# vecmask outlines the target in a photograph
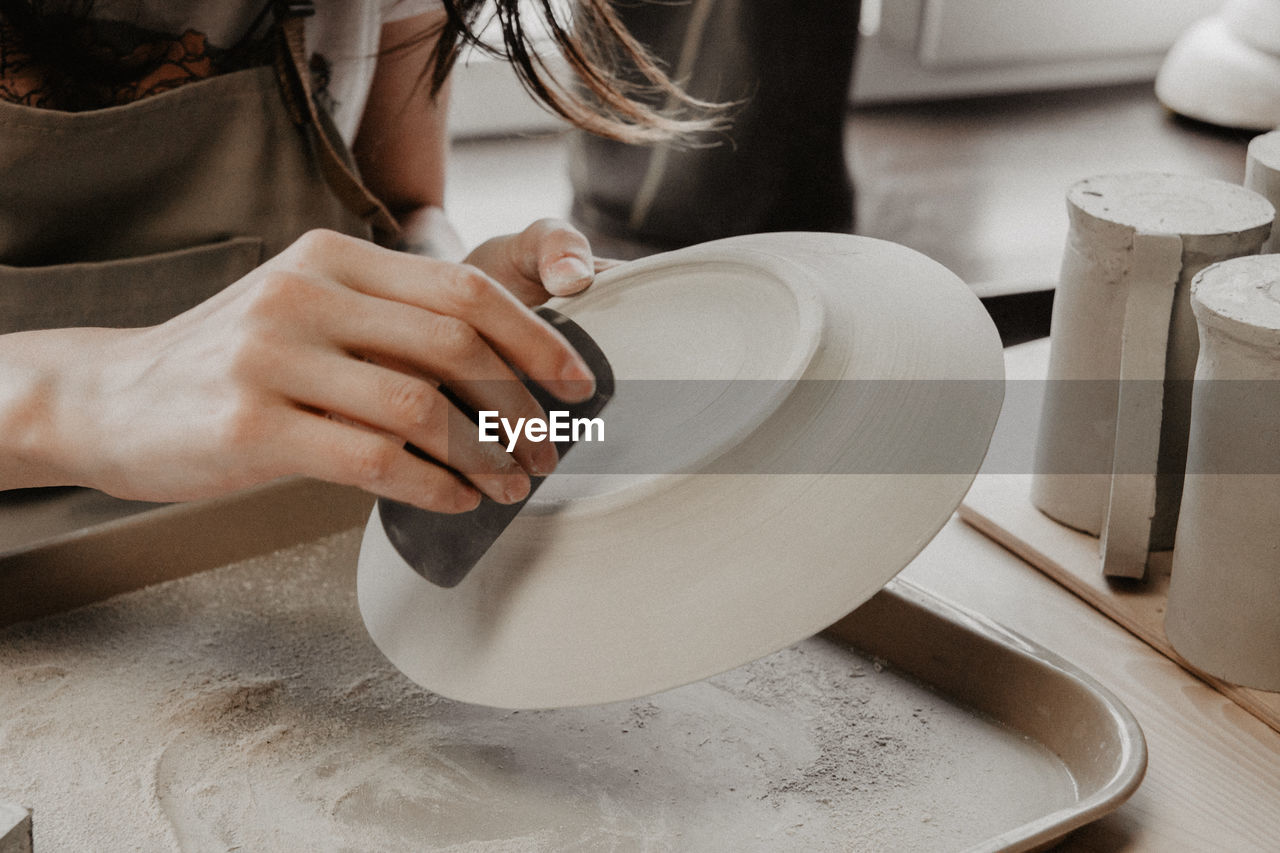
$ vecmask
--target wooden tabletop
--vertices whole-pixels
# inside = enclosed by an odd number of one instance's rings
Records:
[[[865,109],[851,116],[847,146],[859,183],[859,232],[911,245],[948,265],[982,293],[1052,286],[1065,233],[1064,194],[1070,183],[1093,174],[1134,169],[1182,171],[1235,180],[1243,174],[1245,137],[1172,122],[1143,86]],[[1280,736],[984,535],[954,518],[902,575],[933,593],[984,614],[1067,658],[1106,685],[1131,709],[1144,729],[1149,748],[1148,775],[1132,799],[1111,815],[1072,834],[1059,849],[1070,851],[1280,851]],[[450,207],[466,234],[473,221],[477,237],[516,229],[568,200],[562,167],[567,155],[559,139],[459,145],[450,186]]]
[[[1222,129],[1175,119],[1156,101],[1150,83],[861,108],[853,112],[846,128],[846,149],[857,183],[857,233],[894,241],[922,252],[947,266],[983,296],[1055,286],[1067,231],[1066,191],[1079,180],[1097,175],[1147,171],[1176,173],[1237,182],[1243,180],[1249,132]]]
[[[1009,552],[955,518],[902,575],[931,592],[982,613],[1059,654],[1097,678],[1126,704],[1142,726],[1149,748],[1148,773],[1135,795],[1114,813],[1072,834],[1059,849],[1069,851],[1280,851],[1280,735]]]
[[[1249,135],[1175,120],[1155,101],[1148,83],[1134,86],[871,108],[855,111],[848,126],[848,148],[859,186],[859,232],[911,245],[949,266],[981,293],[1053,286],[1066,233],[1065,192],[1072,183],[1089,175],[1128,171],[1167,171],[1240,181]],[[1280,735],[978,531],[955,518],[903,575],[934,593],[982,613],[1073,661],[1116,693],[1141,722],[1149,745],[1149,773],[1133,798],[1112,815],[1073,834],[1060,849],[1072,851],[1280,851]]]
[[[1114,813],[1072,834],[1059,849],[1069,851],[1232,851],[1280,851],[1280,734],[1043,574],[956,517],[902,574],[930,592],[983,614],[1070,660],[1115,693],[1137,717],[1148,743],[1149,763],[1146,777],[1134,796]],[[1047,342],[1037,342],[1005,351],[1011,379],[1027,379],[1047,357]]]

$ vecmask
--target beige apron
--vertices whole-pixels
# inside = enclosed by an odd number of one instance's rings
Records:
[[[391,242],[395,222],[359,182],[340,139],[308,93],[300,17],[281,22],[278,67],[253,68],[188,85],[123,106],[82,113],[55,112],[0,102],[0,332],[78,325],[126,327],[155,324],[192,306],[234,281],[310,228],[325,227]],[[118,500],[89,489],[42,489],[0,493],[0,581],[20,594],[0,596],[0,624],[38,617],[156,582],[225,564],[354,526],[368,517],[373,497],[353,488],[288,477],[236,495],[148,512],[153,505]]]
[[[367,237],[375,231],[386,240],[396,227],[386,211],[360,184],[342,141],[309,94],[300,17],[286,17],[277,29],[280,59],[275,67],[259,67],[218,76],[124,105],[74,114],[0,102],[0,332],[82,325],[129,327],[157,324],[203,301],[291,243],[306,230],[321,227]]]

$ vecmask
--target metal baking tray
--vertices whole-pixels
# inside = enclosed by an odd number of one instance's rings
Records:
[[[449,702],[408,682],[377,653],[364,632],[353,593],[358,531],[351,531],[0,631],[7,668],[0,672],[0,702],[15,733],[4,748],[0,798],[34,809],[36,850],[65,848],[62,832],[83,832],[102,778],[116,779],[112,803],[135,801],[159,823],[93,830],[100,846],[148,849],[149,840],[177,837],[188,849],[343,849],[487,851],[806,851],[810,850],[1013,851],[1041,849],[1120,805],[1142,781],[1147,752],[1136,720],[1105,688],[1045,649],[899,580],[822,634],[729,673],[636,701],[579,709],[509,712]],[[49,760],[85,731],[94,731],[94,748],[74,751],[74,779]]]
[[[984,838],[969,838],[950,848],[974,851],[1021,851],[1047,849],[1071,831],[1112,811],[1129,798],[1141,782],[1147,763],[1145,740],[1133,714],[1104,686],[1059,656],[985,618],[936,597],[905,581],[897,580],[852,614],[826,631],[826,636],[846,642],[877,660],[889,661],[894,670],[937,692],[957,709],[1024,737],[1028,743],[1042,749],[1050,761],[1028,774],[1004,779],[1023,791],[1041,791],[1035,811]],[[972,806],[995,813],[1008,804],[1000,802],[999,784],[977,797]],[[1044,783],[1052,777],[1055,759],[1070,777],[1070,788],[1055,790]],[[959,810],[949,816],[960,827],[968,817]]]

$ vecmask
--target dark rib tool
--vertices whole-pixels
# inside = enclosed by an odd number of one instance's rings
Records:
[[[436,513],[379,497],[377,506],[383,527],[391,544],[410,567],[432,583],[449,589],[461,582],[534,494],[545,478],[532,476],[529,495],[515,504],[501,504],[483,495],[477,509],[461,514]],[[596,392],[591,398],[577,404],[567,404],[554,397],[533,381],[525,378],[523,382],[544,411],[559,410],[568,411],[571,418],[595,418],[613,396],[614,382],[611,368],[602,351],[581,327],[552,309],[540,308],[536,312],[553,325],[581,355],[596,377]],[[450,395],[454,403],[476,423],[478,415],[465,404]],[[560,459],[564,458],[574,441],[555,442]]]

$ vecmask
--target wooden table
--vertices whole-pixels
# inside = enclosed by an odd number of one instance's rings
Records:
[[[1093,174],[1135,170],[1173,171],[1237,181],[1243,176],[1245,147],[1250,135],[1173,120],[1155,100],[1147,83],[1133,86],[861,109],[851,116],[847,146],[859,183],[859,232],[907,244],[948,265],[982,294],[1053,285],[1066,232],[1064,195],[1069,184]],[[1280,735],[1027,564],[957,519],[952,521],[903,575],[937,594],[985,614],[1073,661],[1113,690],[1135,714],[1147,735],[1150,756],[1147,777],[1133,798],[1114,814],[1072,835],[1060,850],[1280,851]]]
[[[862,109],[850,117],[847,147],[859,180],[859,232],[911,245],[947,264],[982,293],[1052,286],[1066,229],[1063,196],[1070,183],[1094,173],[1132,169],[1184,171],[1235,180],[1243,174],[1245,136],[1186,126],[1168,119],[1144,85],[1109,89]],[[1113,814],[1073,834],[1059,849],[1071,851],[1280,851],[1280,736],[1010,553],[955,518],[902,575],[934,593],[986,615],[1058,653],[1098,678],[1127,704],[1143,726],[1151,753],[1147,777],[1133,798]],[[458,145],[449,204],[465,233],[476,239],[519,227],[568,203],[563,140],[534,139]]]
[[[1280,734],[1011,553],[955,517],[902,575],[936,594],[988,616],[1070,660],[1111,689],[1135,714],[1148,740],[1149,764],[1146,778],[1132,799],[1111,815],[1073,834],[1059,849],[1101,851],[1280,851]],[[1044,341],[1005,351],[1011,379],[1028,378],[1048,353]],[[1006,451],[1000,461],[1007,466],[1012,454]]]
[[[932,592],[984,614],[1072,661],[1113,691],[1137,717],[1149,744],[1149,765],[1146,777],[1133,798],[1111,815],[1071,835],[1059,849],[1070,851],[1273,851],[1280,850],[1280,735],[1006,550],[955,518],[902,575]]]

